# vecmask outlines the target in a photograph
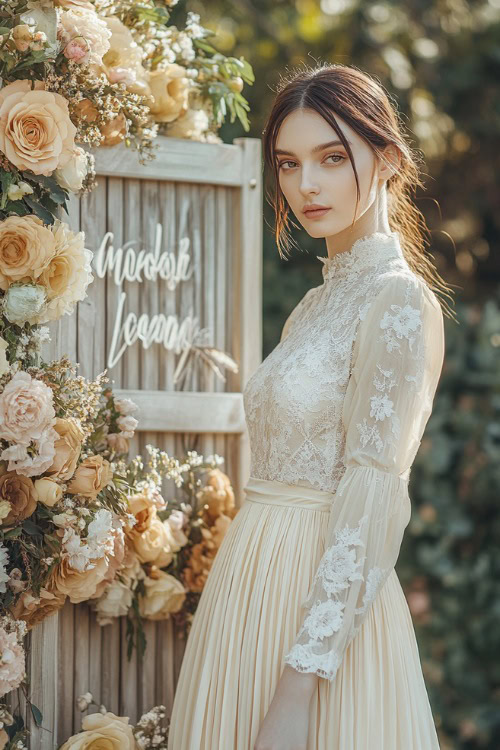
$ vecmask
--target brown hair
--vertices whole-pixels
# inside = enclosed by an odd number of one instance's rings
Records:
[[[278,166],[275,151],[279,128],[288,114],[298,109],[311,109],[321,115],[336,132],[348,153],[355,176],[357,188],[356,211],[360,200],[359,180],[351,149],[335,118],[336,113],[369,144],[377,156],[385,158],[381,153],[388,144],[395,144],[401,155],[400,167],[387,181],[390,229],[400,233],[402,250],[409,265],[437,295],[445,316],[455,319],[455,315],[447,303],[439,296],[439,290],[451,299],[450,288],[442,278],[425,251],[426,240],[424,235],[429,232],[423,215],[413,202],[411,193],[423,185],[418,164],[420,158],[407,142],[396,105],[379,81],[353,66],[321,63],[316,67],[296,71],[288,78],[283,78],[277,90],[275,100],[263,133],[264,162],[274,177],[274,190],[266,190],[266,196],[276,215],[275,236],[280,256],[284,257],[295,242],[289,232],[289,224],[299,227],[289,216],[290,210],[279,185]]]

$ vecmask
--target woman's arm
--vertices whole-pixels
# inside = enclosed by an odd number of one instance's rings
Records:
[[[307,612],[294,644],[284,661],[298,672],[333,680],[349,644],[363,623],[374,600],[397,561],[404,531],[410,519],[411,509],[408,493],[408,476],[430,414],[444,359],[444,336],[442,312],[438,301],[422,280],[410,274],[400,274],[389,279],[371,305],[359,328],[353,354],[353,369],[344,404],[343,420],[346,437],[345,458],[346,470],[338,486],[330,514],[327,547],[316,572],[309,595],[303,603]],[[306,695],[311,684],[303,682]]]

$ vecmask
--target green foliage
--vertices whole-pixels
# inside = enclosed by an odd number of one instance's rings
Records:
[[[444,737],[453,742],[453,748],[496,748],[500,746],[500,632],[498,625],[500,610],[500,517],[498,510],[500,479],[500,291],[483,305],[461,305],[458,310],[460,325],[450,323],[446,329],[447,350],[445,364],[431,415],[411,475],[410,490],[413,506],[412,519],[406,532],[397,568],[411,607],[415,603],[413,615],[417,626],[432,706]]]

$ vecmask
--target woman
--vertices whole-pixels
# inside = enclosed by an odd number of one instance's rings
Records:
[[[280,342],[245,385],[244,402],[252,453],[251,473],[243,503],[219,548],[194,617],[180,672],[170,725],[169,750],[437,750],[439,746],[408,606],[394,567],[411,511],[408,489],[409,472],[431,410],[444,359],[443,309],[432,289],[448,289],[423,251],[422,217],[407,195],[419,182],[417,167],[387,94],[375,80],[352,66],[322,65],[293,74],[279,89],[264,133],[264,159],[275,177],[276,234],[279,250],[291,244],[287,232],[290,210],[311,236],[326,238],[328,257],[321,257],[323,284],[309,290],[287,318]]]

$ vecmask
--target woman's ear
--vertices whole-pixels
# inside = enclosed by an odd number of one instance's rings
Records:
[[[398,171],[401,163],[401,153],[397,146],[393,144],[388,144],[383,150],[379,160],[379,178],[385,181]]]

